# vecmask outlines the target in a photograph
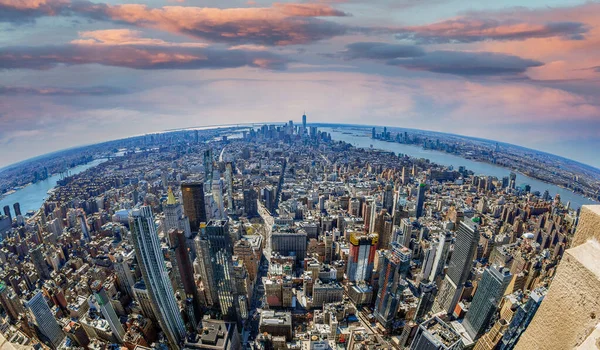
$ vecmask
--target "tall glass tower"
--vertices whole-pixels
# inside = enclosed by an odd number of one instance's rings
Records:
[[[147,205],[133,210],[130,217],[130,224],[137,260],[141,268],[143,278],[147,287],[152,305],[153,310],[158,320],[160,326],[165,333],[169,343],[172,348],[178,348],[185,338],[185,327],[166,268],[164,259],[151,210]]]
[[[469,276],[472,265],[474,255],[478,245],[479,239],[479,234],[478,229],[475,223],[471,221],[462,221],[460,224],[456,234],[456,242],[454,246],[454,251],[450,260],[447,274],[441,284],[434,308],[434,312],[445,311],[449,314],[453,312],[458,302],[464,286]]]
[[[25,303],[26,306],[34,317],[37,325],[42,334],[52,343],[54,347],[58,347],[65,337],[65,336],[55,317],[47,303],[41,291],[38,291],[30,300]]]
[[[238,321],[236,298],[234,297],[235,289],[233,278],[233,268],[231,259],[233,252],[233,246],[229,231],[228,220],[215,220],[209,222],[206,228],[206,235],[209,242],[213,264],[213,277],[222,314],[225,320],[230,321]]]
[[[485,269],[463,324],[470,336],[474,339],[478,338],[486,329],[496,309],[498,304],[511,280],[512,276],[507,268],[493,266]]]

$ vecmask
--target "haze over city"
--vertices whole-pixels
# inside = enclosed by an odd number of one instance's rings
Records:
[[[148,1],[141,5],[123,1],[96,2],[73,0],[0,0],[0,144],[5,151],[0,156],[0,167],[42,154],[74,146],[175,128],[226,123],[288,121],[307,111],[311,121],[395,126],[447,132],[507,142],[555,154],[600,167],[596,151],[600,146],[600,114],[598,81],[600,77],[600,3],[593,1],[554,0],[477,2],[461,0],[391,1],[332,0],[287,2],[245,1]]]

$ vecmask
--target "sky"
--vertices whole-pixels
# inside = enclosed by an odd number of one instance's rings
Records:
[[[309,121],[406,127],[466,135],[507,142],[552,153],[599,167],[600,131],[600,1],[557,0],[499,1],[435,0],[304,0],[271,2],[255,0],[151,0],[146,2],[69,0],[0,0],[0,168],[28,158],[70,147],[169,129],[230,123],[299,121],[305,111]]]

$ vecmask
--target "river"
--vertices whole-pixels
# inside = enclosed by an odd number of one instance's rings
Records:
[[[13,204],[17,202],[20,203],[21,212],[24,216],[28,210],[37,211],[48,197],[47,192],[55,187],[60,179],[60,174],[54,174],[46,179],[29,185],[5,197],[0,200],[0,212],[4,206],[8,205],[14,218],[14,213]],[[85,164],[74,167],[68,170],[71,175],[75,175],[106,161],[106,159],[97,159]]]
[[[454,155],[443,152],[431,150],[426,150],[419,146],[410,145],[371,139],[370,136],[370,129],[363,134],[354,130],[346,129],[342,132],[337,128],[321,128],[322,131],[329,132],[333,140],[346,142],[358,147],[369,148],[372,144],[373,148],[393,152],[397,154],[402,153],[412,157],[429,159],[431,162],[446,166],[453,166],[456,170],[460,166],[464,166],[478,175],[483,175],[494,176],[500,179],[505,176],[508,176],[511,170],[491,164],[470,160]],[[531,191],[538,191],[542,193],[547,189],[552,197],[559,193],[562,203],[571,202],[571,207],[576,209],[584,205],[598,203],[570,191],[564,188],[535,179],[518,172],[514,172],[518,175],[516,181],[518,187],[520,184],[527,184],[531,186]]]

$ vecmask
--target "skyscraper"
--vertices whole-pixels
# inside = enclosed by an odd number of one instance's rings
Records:
[[[394,189],[392,184],[388,183],[385,188],[383,199],[383,206],[387,211],[389,213],[393,213],[394,205]]]
[[[379,289],[374,309],[374,316],[386,327],[390,327],[397,313],[399,305],[402,299],[402,291],[407,287],[407,283],[404,279],[410,267],[411,253],[409,249],[396,243],[392,243],[392,250],[387,250],[383,253],[383,257],[379,271]]]
[[[305,114],[303,114],[302,119],[302,123],[303,131],[305,132],[307,129],[307,118]]]
[[[492,266],[485,269],[472,301],[468,312],[463,323],[463,325],[473,340],[482,335],[488,326],[500,300],[512,277],[510,270],[503,267]]]
[[[174,257],[173,261],[182,285],[181,285],[187,297],[193,297],[193,303],[196,320],[200,315],[199,297],[194,278],[194,273],[192,263],[190,259],[190,255],[186,243],[186,238],[181,230],[172,229],[168,233],[171,244],[171,253]]]
[[[415,215],[417,219],[421,217],[423,214],[423,210],[424,202],[425,198],[426,184],[422,183],[420,183],[418,187],[417,197],[416,208],[416,213]]]
[[[210,221],[206,228],[206,234],[209,242],[213,264],[214,279],[222,315],[228,321],[237,321],[236,308],[236,299],[234,296],[234,286],[232,260],[233,246],[229,232],[229,228],[228,221],[224,220]]]
[[[456,236],[456,241],[453,254],[449,262],[447,273],[440,287],[434,308],[435,311],[446,311],[449,315],[453,312],[459,300],[464,284],[467,280],[471,269],[473,259],[479,240],[479,233],[475,223],[466,221],[461,221]]]
[[[183,208],[181,204],[176,199],[171,188],[168,188],[167,202],[164,206],[164,214],[165,218],[164,225],[164,232],[167,233],[173,229],[181,230],[187,238],[191,238],[192,236],[189,219],[183,213]]]
[[[116,275],[117,275],[118,283],[122,290],[132,298],[134,297],[133,288],[135,281],[128,261],[122,254],[118,254],[115,256],[115,260],[113,264]]]
[[[369,281],[372,273],[374,263],[375,253],[377,249],[378,238],[377,234],[364,235],[353,231],[350,236],[350,249],[346,272],[348,280],[354,282]]]
[[[3,207],[3,209],[4,215],[8,217],[10,222],[11,222],[12,225],[12,216],[10,211],[10,207],[7,205]]]
[[[252,188],[247,188],[243,190],[244,209],[246,216],[250,218],[258,216],[258,202],[257,204],[258,195],[256,191]]]
[[[13,204],[13,208],[15,213],[15,217],[17,217],[22,215],[21,212],[20,203],[17,202]]]
[[[199,235],[194,240],[194,244],[196,255],[196,265],[204,287],[206,302],[209,306],[218,307],[218,299],[217,290],[215,284],[214,273],[213,266],[214,268],[214,263],[208,238],[206,235],[206,224],[201,222]]]
[[[19,318],[25,311],[19,297],[16,294],[12,288],[6,285],[4,281],[0,281],[0,303],[12,322],[18,322]]]
[[[185,337],[185,326],[179,308],[175,299],[174,292],[167,272],[165,263],[152,213],[150,207],[146,206],[142,206],[131,211],[130,224],[137,260],[140,266],[145,284],[148,290],[154,313],[158,319],[159,324],[166,336],[171,347],[178,348]]]
[[[189,218],[190,227],[192,232],[198,232],[199,226],[201,222],[206,222],[206,210],[205,205],[204,184],[201,182],[190,182],[186,183],[182,183],[181,187],[184,210],[184,214]]]
[[[55,317],[47,303],[41,291],[38,291],[30,300],[26,302],[26,306],[33,316],[39,329],[44,336],[47,337],[50,342],[55,348],[59,346],[65,336]]]
[[[102,284],[95,280],[91,287],[94,292],[94,296],[96,301],[105,320],[108,322],[112,332],[119,342],[123,342],[123,337],[125,334],[125,330],[120,322],[118,317],[110,300]]]
[[[34,264],[36,271],[42,279],[50,279],[50,272],[42,249],[42,245],[38,245],[30,250],[30,256],[33,264]]]

